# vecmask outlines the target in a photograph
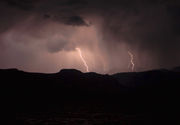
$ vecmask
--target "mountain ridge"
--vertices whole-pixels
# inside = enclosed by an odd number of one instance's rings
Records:
[[[84,73],[75,69],[64,69],[56,73],[32,73],[26,72],[16,69],[0,69],[0,80],[3,98],[2,102],[6,102],[3,108],[6,112],[10,110],[10,114],[14,109],[16,114],[21,114],[23,113],[28,114],[40,112],[44,117],[44,112],[49,113],[55,112],[59,113],[68,112],[84,112],[82,111],[91,112],[104,112],[108,113],[110,112],[114,114],[118,113],[131,115],[132,114],[142,114],[142,116],[146,118],[141,118],[144,120],[147,118],[152,119],[151,118],[159,124],[174,121],[176,122],[179,121],[180,104],[179,100],[180,92],[180,72],[177,72],[177,70],[154,70],[143,72],[118,73],[113,75],[93,73],[93,72],[88,73]],[[147,119],[147,124],[149,121]]]

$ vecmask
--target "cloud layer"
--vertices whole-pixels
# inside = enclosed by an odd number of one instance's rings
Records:
[[[139,71],[156,68],[169,68],[175,66],[180,65],[180,16],[180,2],[175,0],[170,1],[166,0],[148,1],[138,0],[134,1],[128,0],[121,1],[117,0],[90,0],[36,0],[5,0],[0,2],[0,13],[1,17],[0,30],[0,57],[2,61],[0,63],[0,68],[7,68],[14,67],[29,71],[50,72],[55,72],[62,68],[76,68],[85,71],[81,62],[75,49],[77,47],[81,48],[90,70],[102,73],[109,73],[129,71],[128,65],[130,60],[127,50],[134,54],[135,71]]]

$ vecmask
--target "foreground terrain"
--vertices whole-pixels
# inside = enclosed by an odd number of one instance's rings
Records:
[[[180,68],[176,68],[171,70],[165,70],[165,69],[142,72],[126,73],[119,73],[111,75],[104,75],[93,73],[83,73],[77,70],[71,69],[64,69],[57,73],[50,74],[32,73],[23,72],[16,69],[4,69],[0,70],[0,78],[3,91],[3,96],[7,103],[6,107],[10,112],[15,110],[15,120],[10,124],[25,125],[42,125],[46,124],[51,125],[75,125],[73,124],[82,125],[142,125],[171,124],[176,125],[180,124],[180,104],[179,99],[180,91]]]

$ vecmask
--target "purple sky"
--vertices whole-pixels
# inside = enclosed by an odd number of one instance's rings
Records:
[[[111,73],[132,71],[129,65],[131,60],[128,51],[129,51],[133,54],[135,67],[135,71],[140,71],[158,68],[171,68],[180,65],[180,2],[177,0],[154,0],[146,2],[142,0],[61,0],[5,0],[0,2],[0,13],[1,17],[0,30],[0,68],[17,68],[25,71],[36,72],[56,72],[64,68],[75,68],[85,72],[86,69],[76,49],[77,47],[81,49],[83,58],[85,59],[90,71],[101,73]]]

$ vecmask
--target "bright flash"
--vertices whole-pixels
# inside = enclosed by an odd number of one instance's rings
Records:
[[[81,59],[83,63],[86,68],[86,71],[89,72],[89,69],[87,64],[85,60],[82,55],[81,49],[80,48],[76,48],[76,49],[78,52]]]
[[[133,59],[133,55],[129,50],[128,53],[131,59],[130,61],[130,65],[128,67],[131,65],[131,67],[132,65],[131,70],[134,71],[134,67],[135,65],[133,61],[134,57]]]

